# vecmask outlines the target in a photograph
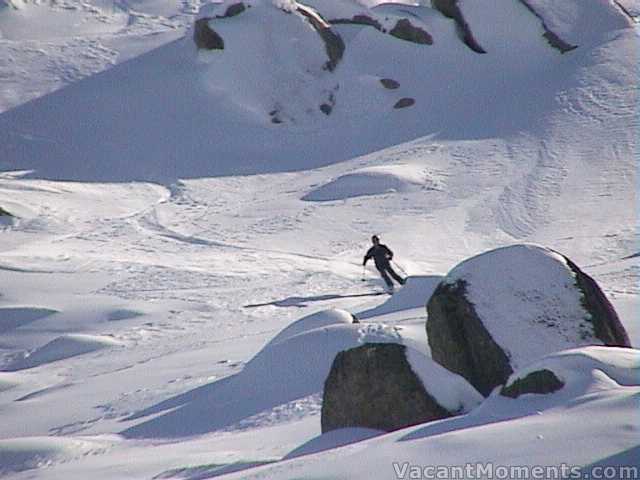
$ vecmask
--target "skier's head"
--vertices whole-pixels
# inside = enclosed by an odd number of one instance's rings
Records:
[[[373,235],[371,238],[372,243],[375,245],[379,244],[379,237],[377,235]]]

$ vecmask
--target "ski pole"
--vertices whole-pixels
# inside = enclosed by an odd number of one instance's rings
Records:
[[[366,279],[366,268],[363,264],[363,271],[361,280],[363,283]]]
[[[392,259],[392,262],[401,272],[402,273],[406,276],[408,276],[407,272],[399,265],[394,261]]]

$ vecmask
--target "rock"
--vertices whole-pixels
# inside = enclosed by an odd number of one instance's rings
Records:
[[[383,86],[384,87],[388,89],[398,89],[400,86],[399,82],[395,80],[387,78],[383,78],[379,80],[381,81],[380,82]]]
[[[222,18],[225,18],[232,17],[240,14],[246,10],[246,5],[245,7],[244,3],[240,2],[229,6],[226,11]]]
[[[321,420],[323,433],[340,428],[357,427],[386,431],[392,431],[412,425],[449,417],[470,409],[480,401],[481,396],[459,377],[451,374],[421,354],[397,343],[369,343],[340,353],[336,357],[324,386]],[[437,396],[432,394],[425,387],[429,377],[433,377],[433,390],[438,392]],[[415,366],[415,360],[411,361],[411,354],[417,355],[419,366]],[[445,396],[452,393],[456,396],[453,400]]]
[[[4,216],[7,217],[13,217],[13,215],[6,210],[4,209],[0,206],[0,217]]]
[[[380,22],[367,15],[362,14],[358,14],[349,19],[334,19],[329,21],[330,24],[346,24],[368,26],[372,27],[379,31],[383,32],[383,28]]]
[[[195,21],[193,38],[196,45],[199,49],[216,50],[224,50],[224,41],[220,35],[210,28],[209,22],[213,18],[202,18]]]
[[[307,6],[297,3],[297,12],[304,16],[314,29],[320,36],[325,46],[325,50],[329,59],[325,65],[325,70],[332,71],[335,69],[342,58],[346,47],[340,35],[332,29],[329,23],[324,20],[318,12]]]
[[[427,304],[428,318],[426,328],[433,359],[448,369],[464,377],[485,396],[495,387],[504,384],[513,371],[554,352],[587,345],[631,346],[628,337],[613,308],[596,283],[567,258],[548,249],[533,245],[516,245],[490,251],[467,260],[453,269],[438,286]]]
[[[401,99],[396,102],[393,108],[396,109],[406,108],[414,105],[416,101],[412,98],[406,97]]]
[[[458,0],[432,0],[432,6],[438,10],[447,17],[453,19],[456,23],[458,33],[463,42],[473,51],[477,53],[484,54],[486,52],[475,39],[470,27],[466,21],[462,12],[458,5]]]
[[[507,397],[516,398],[524,394],[546,394],[555,392],[562,388],[564,384],[551,370],[543,369],[530,373],[523,378],[519,378],[503,387],[500,394]]]
[[[419,44],[429,45],[433,45],[433,39],[429,33],[419,27],[415,26],[407,19],[400,19],[396,24],[389,32],[389,34],[397,38],[407,41]]]
[[[319,106],[320,110],[326,115],[330,115],[331,111],[332,111],[332,107],[331,105],[327,103],[324,103]]]

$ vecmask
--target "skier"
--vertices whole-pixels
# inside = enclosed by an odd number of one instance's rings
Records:
[[[365,266],[369,259],[373,258],[376,267],[388,288],[388,291],[393,292],[394,288],[393,282],[389,276],[390,275],[401,285],[405,284],[406,280],[399,276],[393,269],[390,264],[390,261],[393,257],[393,252],[385,245],[380,243],[378,235],[374,235],[371,239],[373,244],[364,257],[363,266]]]

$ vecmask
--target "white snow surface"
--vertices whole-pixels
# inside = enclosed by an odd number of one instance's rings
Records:
[[[492,337],[508,356],[514,369],[521,368],[533,360],[554,352],[585,344],[601,344],[594,334],[589,314],[581,304],[582,295],[576,284],[575,274],[571,270],[562,255],[540,246],[523,244],[504,247],[487,252],[466,260],[454,268],[445,278],[445,282],[452,284],[461,281],[465,284],[466,297],[473,305],[480,319]]]
[[[638,383],[611,348],[574,352],[551,366],[581,385],[549,396],[528,395],[515,400],[494,395],[465,415],[366,439],[357,432],[320,436],[321,385],[336,351],[371,341],[401,342],[418,355],[428,355],[424,305],[443,275],[463,260],[493,248],[531,242],[564,253],[597,280],[618,311],[635,347],[640,344],[637,184],[638,152],[638,25],[613,2],[601,0],[529,1],[547,25],[578,48],[564,55],[548,46],[541,21],[517,1],[460,0],[460,6],[485,55],[472,53],[458,38],[454,24],[423,2],[423,6],[384,5],[368,12],[379,1],[310,1],[327,18],[367,12],[390,23],[406,14],[433,36],[433,46],[410,44],[365,26],[336,26],[347,47],[335,72],[317,71],[326,54],[310,26],[266,1],[223,23],[227,52],[196,52],[191,27],[202,3],[198,0],[0,0],[0,206],[16,216],[0,225],[0,469],[6,479],[71,480],[249,478],[397,478],[392,463],[459,465],[474,461],[505,465],[638,465]],[[374,232],[391,248],[409,281],[390,298],[380,294],[383,283],[370,265],[364,272],[360,263]],[[328,117],[317,106],[333,93],[336,104]],[[16,372],[6,371],[37,354],[41,360]],[[271,106],[284,112],[281,125],[269,122]],[[392,109],[400,98],[414,98],[412,108]],[[462,396],[450,377],[445,397]],[[382,88],[383,77],[398,81],[398,90]]]

